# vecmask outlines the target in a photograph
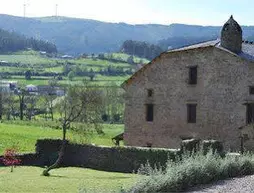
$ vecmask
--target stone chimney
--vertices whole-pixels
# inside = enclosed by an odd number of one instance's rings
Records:
[[[239,53],[242,51],[242,30],[240,26],[234,19],[232,15],[231,15],[230,19],[225,23],[222,29],[221,34],[221,46],[233,52],[238,54]]]

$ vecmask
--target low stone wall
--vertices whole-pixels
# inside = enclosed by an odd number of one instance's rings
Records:
[[[130,173],[135,172],[139,169],[141,165],[149,162],[151,166],[159,165],[163,167],[166,163],[168,159],[174,159],[179,152],[179,150],[174,150],[158,148],[152,148],[122,147],[108,147],[88,145],[84,145],[74,144],[68,143],[66,148],[63,166],[72,166],[83,167],[101,170],[106,171],[119,172]],[[36,146],[36,152],[39,157],[39,161],[41,166],[50,165],[57,159],[58,153],[57,153],[60,149],[61,144],[61,140],[38,140]]]

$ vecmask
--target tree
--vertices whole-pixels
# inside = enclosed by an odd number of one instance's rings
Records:
[[[21,90],[17,90],[15,93],[18,95],[19,101],[19,112],[20,120],[23,120],[24,116],[25,102],[25,96],[29,93],[24,89],[19,89]]]
[[[47,111],[49,111],[52,122],[54,119],[54,105],[53,103],[57,96],[56,96],[55,92],[55,88],[58,84],[57,80],[53,79],[48,82],[48,83],[50,87],[50,88],[46,94],[44,96],[45,102],[45,106],[47,109]]]
[[[75,73],[72,71],[71,70],[68,74],[68,78],[71,82],[74,78],[75,76]]]
[[[69,64],[65,64],[63,67],[63,73],[64,75],[68,75],[68,74],[71,70],[71,68]]]
[[[92,68],[91,68],[89,72],[89,75],[90,81],[93,81],[95,76],[95,73]]]
[[[31,80],[31,78],[32,74],[30,70],[29,70],[25,72],[25,79],[27,80]]]
[[[62,140],[62,144],[59,153],[58,158],[55,163],[43,171],[43,175],[46,176],[50,176],[49,171],[53,169],[58,168],[60,167],[63,160],[66,146],[67,142],[66,135],[68,129],[70,129],[71,124],[76,121],[87,121],[92,120],[91,123],[97,124],[94,120],[92,116],[97,113],[98,106],[102,105],[101,104],[101,96],[97,89],[86,86],[88,85],[84,81],[84,85],[79,87],[75,86],[75,87],[70,86],[67,91],[66,95],[62,100],[58,107],[58,110],[60,114],[61,118],[61,125],[63,133]]]
[[[9,166],[11,166],[11,172],[13,172],[13,170],[14,166],[20,164],[21,162],[21,160],[17,158],[17,153],[16,149],[12,148],[9,148],[5,150],[4,155],[2,160],[3,160],[4,165]]]
[[[133,56],[129,56],[127,60],[127,63],[132,64],[136,63],[134,61],[134,57]]]
[[[7,118],[7,120],[10,120],[11,118],[11,116],[15,118],[15,112],[17,103],[16,102],[13,92],[6,92],[2,93],[2,99],[3,107],[2,105],[3,110],[3,114],[5,114]]]
[[[25,100],[26,108],[26,115],[28,119],[29,120],[33,119],[32,118],[35,114],[35,109],[37,101],[37,96],[33,95],[30,95],[26,97],[26,102]]]

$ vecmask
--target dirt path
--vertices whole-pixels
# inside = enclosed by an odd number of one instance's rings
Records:
[[[189,191],[189,193],[203,193],[201,192],[210,193],[254,193],[254,176],[244,176],[246,177],[238,178],[234,178],[230,180],[219,181],[219,182],[213,184],[200,186],[193,189],[194,190]]]

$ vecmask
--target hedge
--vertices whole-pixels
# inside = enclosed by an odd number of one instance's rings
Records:
[[[187,140],[183,140],[181,143],[181,153],[188,153],[190,154],[202,151],[205,156],[211,149],[212,151],[212,153],[218,153],[221,157],[225,156],[225,152],[224,151],[222,142],[221,142],[217,140],[204,140],[202,141],[198,139],[191,139]]]
[[[181,152],[177,150],[158,148],[152,148],[130,147],[108,147],[88,145],[84,145],[69,143],[67,143],[66,151],[63,162],[63,166],[72,166],[83,167],[101,170],[108,171],[129,173],[133,172],[137,172],[141,165],[148,163],[153,167],[162,166],[160,167],[165,167],[168,159],[175,160],[176,156]],[[57,151],[59,151],[61,144],[61,140],[44,139],[46,140],[38,140],[36,146],[36,151],[39,155],[41,165],[50,165],[56,160],[57,156]]]

